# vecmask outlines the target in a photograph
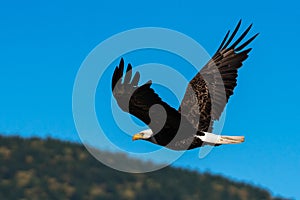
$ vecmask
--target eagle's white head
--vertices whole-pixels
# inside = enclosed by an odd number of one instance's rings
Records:
[[[148,129],[144,130],[138,133],[133,135],[132,139],[133,141],[136,140],[140,140],[140,139],[144,140],[148,140],[154,143],[157,143],[154,137],[152,136],[154,135],[152,130],[151,129]]]

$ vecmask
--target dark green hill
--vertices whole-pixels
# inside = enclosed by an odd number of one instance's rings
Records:
[[[101,164],[90,155],[82,145],[50,139],[43,140],[35,138],[29,139],[25,139],[17,137],[6,137],[0,136],[0,199],[79,199],[140,199],[144,200],[167,199],[173,200],[180,199],[203,199],[207,200],[214,199],[247,200],[251,199],[256,200],[264,200],[273,199],[268,191],[246,184],[234,182],[225,178],[205,173],[201,174],[187,170],[168,167],[158,171],[144,174],[131,174],[119,172],[109,168]],[[122,157],[128,160],[124,155],[109,153],[112,160],[116,157]],[[135,166],[147,164],[136,160],[130,160]]]

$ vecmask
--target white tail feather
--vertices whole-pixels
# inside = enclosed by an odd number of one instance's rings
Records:
[[[206,132],[203,133],[206,135],[202,136],[195,136],[201,139],[204,142],[211,144],[236,144],[244,142],[244,136],[227,136],[217,135],[212,133]]]

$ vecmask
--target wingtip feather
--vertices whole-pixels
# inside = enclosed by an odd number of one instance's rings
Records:
[[[257,34],[256,34],[249,39],[245,42],[235,49],[235,51],[239,51],[243,49],[244,48],[254,40],[259,34],[258,32]]]
[[[133,78],[131,83],[133,86],[137,86],[140,78],[140,73],[138,72],[136,72]]]
[[[227,47],[231,42],[235,36],[239,29],[241,25],[241,22],[243,21],[240,20],[235,28],[233,32],[226,43],[222,49],[228,48]]]
[[[129,63],[127,67],[126,73],[125,76],[124,83],[129,84],[132,76],[132,67],[130,63]]]

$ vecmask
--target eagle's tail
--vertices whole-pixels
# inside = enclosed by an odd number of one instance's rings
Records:
[[[218,139],[216,144],[236,144],[244,142],[245,138],[244,140],[244,136],[220,136],[219,139]]]
[[[195,136],[197,137],[201,139],[201,140],[207,144],[215,145],[230,144],[236,144],[244,142],[245,139],[244,136],[227,136],[219,135],[207,132],[202,132],[205,134],[202,136]]]

